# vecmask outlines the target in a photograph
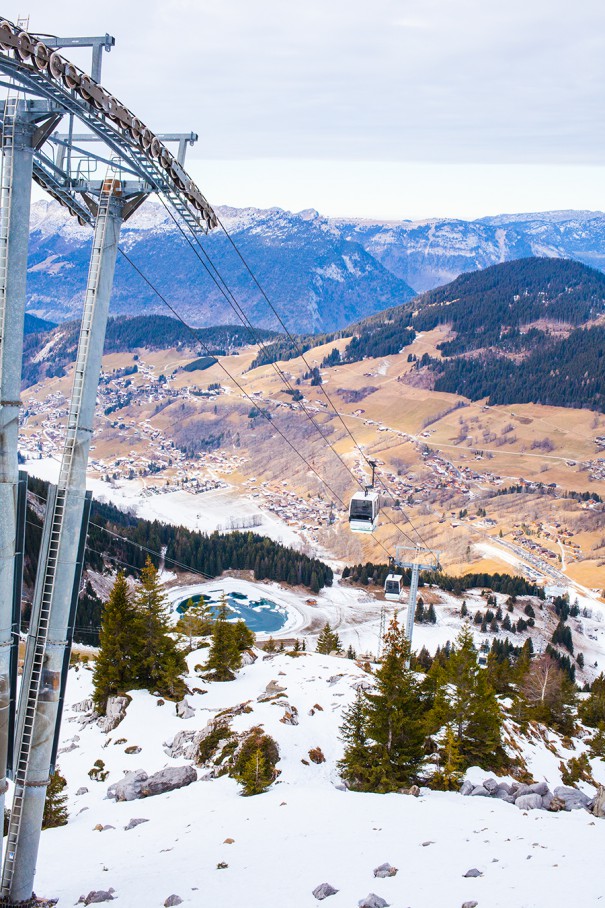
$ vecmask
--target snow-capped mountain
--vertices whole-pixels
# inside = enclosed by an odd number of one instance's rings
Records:
[[[225,208],[218,209],[222,221],[287,326],[299,332],[330,331],[407,300],[417,293],[448,282],[460,274],[501,262],[533,255],[571,258],[605,270],[605,213],[572,211],[504,215],[475,221],[441,220],[389,222],[329,219],[312,210],[293,213],[279,209]],[[200,249],[186,240],[162,205],[149,201],[122,228],[122,247],[178,312],[198,327],[238,321],[227,294],[208,275],[213,269]],[[64,320],[78,314],[85,287],[91,234],[53,202],[38,202],[33,205],[28,284],[30,312],[52,320]],[[216,230],[203,241],[204,251],[217,268],[249,319],[260,327],[279,328],[278,322],[222,230]],[[118,258],[112,308],[113,313],[167,312],[164,305],[123,257]]]
[[[334,330],[388,306],[412,298],[414,291],[356,242],[346,239],[329,221],[314,212],[288,213],[275,208],[265,211],[220,209],[222,221],[282,318],[291,329],[301,332]],[[214,265],[251,322],[260,327],[280,328],[277,320],[222,230],[216,230],[202,242],[203,250],[181,232],[162,206],[149,202],[122,228],[122,248],[173,307],[195,326],[240,322],[227,290],[212,279]],[[59,321],[75,316],[80,311],[86,280],[91,234],[53,203],[39,202],[33,206],[28,282],[29,308],[33,314]],[[136,314],[156,312],[166,314],[166,307],[124,258],[118,257],[112,302],[112,313]]]

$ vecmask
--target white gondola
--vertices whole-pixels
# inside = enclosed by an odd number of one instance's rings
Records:
[[[353,495],[350,502],[349,517],[349,527],[354,532],[365,532],[369,533],[373,532],[376,527],[380,508],[379,493],[372,491],[358,492]]]
[[[384,595],[386,600],[395,601],[399,601],[401,596],[402,575],[399,574],[389,573],[386,579],[384,589]]]

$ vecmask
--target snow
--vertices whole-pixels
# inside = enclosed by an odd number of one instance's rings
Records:
[[[582,811],[571,813],[524,812],[500,801],[423,790],[420,797],[352,793],[340,790],[336,763],[342,751],[337,732],[343,708],[354,695],[353,685],[368,676],[352,661],[309,653],[295,658],[281,653],[259,661],[239,672],[236,681],[226,684],[202,682],[192,673],[188,684],[208,691],[187,696],[197,713],[189,720],[178,719],[172,704],[159,705],[156,697],[134,690],[125,720],[107,736],[93,723],[80,729],[81,716],[69,707],[91,693],[91,671],[82,667],[70,670],[62,747],[79,734],[76,748],[59,756],[61,770],[67,779],[70,808],[69,825],[42,833],[35,891],[59,898],[59,907],[74,904],[80,895],[94,889],[114,887],[116,900],[130,908],[161,906],[170,893],[180,894],[184,905],[259,908],[278,906],[312,908],[312,889],[327,881],[340,891],[330,899],[330,908],[350,908],[371,891],[383,896],[394,908],[459,908],[466,900],[476,900],[482,908],[556,908],[597,905],[602,897],[602,878],[594,868],[605,840],[605,823]],[[143,768],[149,773],[186,761],[169,759],[162,748],[180,729],[201,729],[220,710],[248,700],[254,711],[235,717],[232,727],[238,732],[259,724],[280,743],[279,779],[264,795],[242,798],[237,784],[227,777],[194,783],[186,789],[134,802],[117,804],[105,798],[106,788],[126,771]],[[256,699],[272,679],[284,687],[288,702],[298,708],[299,726],[283,725],[281,701],[258,703]],[[543,743],[525,743],[536,755],[535,774],[559,785],[558,770]],[[104,783],[89,780],[88,769],[101,757],[110,773]],[[374,880],[373,869],[386,860],[400,869],[394,878]],[[302,764],[310,748],[320,746],[327,760],[322,765]],[[123,829],[134,816],[150,820],[127,832]],[[191,669],[205,657],[203,651],[188,656]],[[137,756],[125,755],[125,747],[136,744],[143,749]],[[474,866],[484,875],[475,879],[463,877]],[[87,795],[74,796],[80,785],[89,788]],[[473,769],[468,775],[486,778],[482,769]],[[98,824],[115,826],[100,833],[93,828]],[[59,871],[69,853],[69,872]]]

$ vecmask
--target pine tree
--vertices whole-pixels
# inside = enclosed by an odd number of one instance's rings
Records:
[[[267,778],[266,763],[263,753],[259,745],[250,754],[243,765],[240,773],[239,780],[242,785],[242,795],[249,796],[259,794],[266,790],[268,786]]]
[[[185,694],[185,686],[181,676],[187,669],[185,658],[170,634],[172,629],[169,622],[169,608],[159,583],[157,571],[149,556],[141,573],[141,581],[135,596],[136,622],[138,633],[138,651],[137,662],[139,686],[174,699],[179,699]]]
[[[430,673],[436,685],[435,699],[428,721],[429,728],[436,730],[449,723],[452,727],[459,750],[463,767],[483,764],[495,769],[505,760],[501,742],[502,716],[495,692],[489,681],[488,674],[479,667],[472,633],[466,624],[460,631],[450,657],[442,668],[435,663]]]
[[[227,620],[227,606],[226,597],[224,592],[221,596],[218,612],[214,625],[211,647],[207,664],[207,668],[214,680],[223,682],[234,680],[236,671],[241,665],[241,655],[233,629]]]
[[[605,723],[605,676],[602,672],[593,682],[590,696],[582,702],[578,710],[580,718],[584,724],[592,727],[598,727],[601,723]]]
[[[190,598],[185,606],[185,612],[180,618],[176,626],[176,632],[188,638],[189,651],[193,650],[194,646],[193,642],[193,638],[203,636],[211,632],[212,626],[209,607],[206,603],[202,594],[197,602]]]
[[[366,715],[367,703],[365,695],[362,690],[358,689],[355,700],[351,704],[343,713],[343,722],[340,728],[340,738],[345,744],[344,754],[338,765],[341,776],[346,783],[353,789],[364,790],[369,782],[367,761],[369,746],[366,727],[367,723]]]
[[[68,820],[67,797],[65,790],[67,784],[65,779],[58,769],[52,774],[47,788],[43,814],[42,829],[54,828],[67,824]]]
[[[131,600],[127,583],[123,574],[119,572],[101,616],[100,647],[94,668],[93,679],[93,698],[96,709],[101,713],[105,712],[108,698],[125,692],[138,686],[138,631],[137,614]]]
[[[366,732],[372,742],[367,759],[369,779],[368,789],[374,791],[395,791],[407,786],[413,781],[424,756],[424,723],[425,703],[423,694],[415,675],[408,667],[410,656],[410,647],[403,628],[393,618],[384,639],[384,650],[382,662],[375,675],[376,688],[374,692],[366,694]]]
[[[317,653],[330,655],[333,652],[341,653],[342,649],[340,639],[337,633],[332,630],[330,624],[327,622],[318,637],[316,649]]]
[[[444,739],[440,751],[441,765],[431,778],[430,786],[439,790],[450,791],[458,790],[462,776],[462,760],[458,743],[451,725],[446,725]]]
[[[273,653],[276,651],[276,647],[274,639],[271,635],[263,646],[263,650],[268,653]]]

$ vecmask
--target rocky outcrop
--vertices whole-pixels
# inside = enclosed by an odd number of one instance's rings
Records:
[[[180,718],[185,720],[191,718],[195,715],[195,710],[189,703],[185,697],[182,700],[176,703],[176,715]]]
[[[129,698],[122,696],[117,696],[108,698],[106,710],[106,714],[98,719],[97,723],[102,732],[107,733],[116,728],[125,717],[127,707],[129,702]]]

